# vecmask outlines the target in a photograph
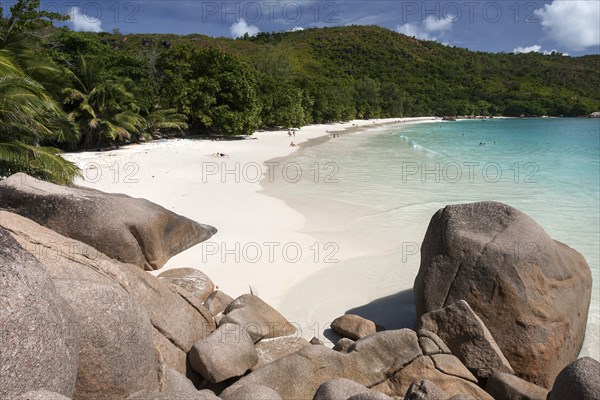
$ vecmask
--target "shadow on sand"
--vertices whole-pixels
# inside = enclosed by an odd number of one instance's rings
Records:
[[[347,310],[346,314],[355,314],[372,321],[388,330],[407,328],[414,329],[416,318],[416,313],[414,303],[414,295],[412,289],[407,289],[396,294],[381,298],[364,305]]]

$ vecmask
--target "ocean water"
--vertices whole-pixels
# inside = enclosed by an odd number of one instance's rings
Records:
[[[447,204],[492,200],[504,202],[530,215],[555,239],[564,242],[584,255],[592,271],[594,283],[586,340],[582,354],[600,358],[600,119],[497,119],[406,125],[343,136],[319,145],[304,148],[283,162],[301,166],[304,176],[299,182],[265,185],[266,194],[281,198],[307,216],[304,230],[322,242],[339,244],[336,264],[325,263],[318,273],[290,289],[290,307],[295,292],[300,293],[310,287],[313,291],[326,293],[309,304],[298,308],[297,320],[310,307],[306,322],[318,317],[325,303],[344,312],[353,310],[347,300],[338,302],[326,285],[334,285],[339,274],[356,274],[356,283],[338,289],[351,298],[358,310],[373,312],[380,322],[390,328],[410,325],[415,320],[409,293],[420,263],[418,251],[432,214]],[[388,304],[388,310],[372,311],[378,306]],[[361,294],[352,299],[352,291]]]

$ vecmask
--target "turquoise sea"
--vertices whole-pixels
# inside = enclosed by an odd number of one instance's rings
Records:
[[[565,243],[582,253],[592,269],[594,285],[586,342],[582,353],[600,359],[600,119],[494,119],[407,125],[342,136],[319,145],[305,147],[284,161],[301,165],[304,178],[293,184],[270,185],[265,189],[267,194],[283,199],[307,217],[304,231],[324,242],[339,242],[339,263],[327,265],[311,279],[298,284],[294,290],[302,291],[306,286],[335,281],[335,274],[355,273],[363,292],[365,284],[377,288],[366,298],[357,299],[358,303],[384,304],[387,298],[405,313],[404,320],[386,321],[396,327],[409,324],[414,316],[410,305],[393,297],[399,290],[410,289],[419,267],[418,250],[433,212],[448,204],[490,200],[504,202],[530,215],[555,239]],[[314,300],[313,313],[318,314],[319,305],[332,300],[331,292],[323,287],[324,298]],[[338,290],[356,290],[349,286]]]

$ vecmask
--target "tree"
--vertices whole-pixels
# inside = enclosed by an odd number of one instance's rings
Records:
[[[52,25],[52,21],[63,21],[68,19],[67,16],[52,12],[45,11],[40,9],[40,0],[18,0],[10,9],[10,16],[5,17],[3,8],[0,3],[0,35],[5,38],[15,33],[29,33],[36,32],[45,27]]]
[[[94,64],[82,57],[80,60],[79,75],[73,74],[74,87],[64,89],[64,97],[63,101],[70,119],[76,122],[81,133],[80,146],[86,148],[118,144],[135,139],[136,135],[141,134],[146,122],[144,118],[139,114],[139,108],[134,97],[128,87],[133,83],[125,79],[106,80],[102,82],[98,82],[98,76],[95,71]]]
[[[47,94],[41,84],[28,77],[12,60],[9,52],[1,48],[0,53],[0,177],[5,177],[18,172],[23,172],[38,178],[64,184],[70,184],[80,172],[76,165],[60,157],[60,150],[43,144],[49,142],[60,142],[76,138],[75,131],[56,102]]]

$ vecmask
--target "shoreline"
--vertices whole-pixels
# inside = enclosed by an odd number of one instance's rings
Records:
[[[134,197],[145,198],[190,219],[215,226],[219,231],[212,239],[173,257],[157,274],[173,268],[190,267],[199,269],[211,277],[219,289],[233,297],[252,291],[278,309],[293,286],[324,267],[321,263],[315,263],[315,237],[302,232],[307,218],[283,201],[265,194],[261,183],[273,170],[265,167],[271,160],[282,159],[305,147],[319,144],[331,140],[331,131],[346,134],[419,121],[425,118],[393,119],[381,120],[357,120],[344,123],[306,126],[296,132],[296,137],[289,138],[286,131],[255,132],[256,140],[218,141],[183,139],[164,140],[137,145],[124,146],[117,150],[98,152],[68,153],[64,156],[82,167],[85,179],[77,179],[76,184],[112,193],[122,193]],[[217,152],[225,153],[225,157],[214,157]],[[293,140],[297,147],[288,147]],[[270,177],[281,180],[281,176]],[[319,248],[321,253],[327,249]]]

